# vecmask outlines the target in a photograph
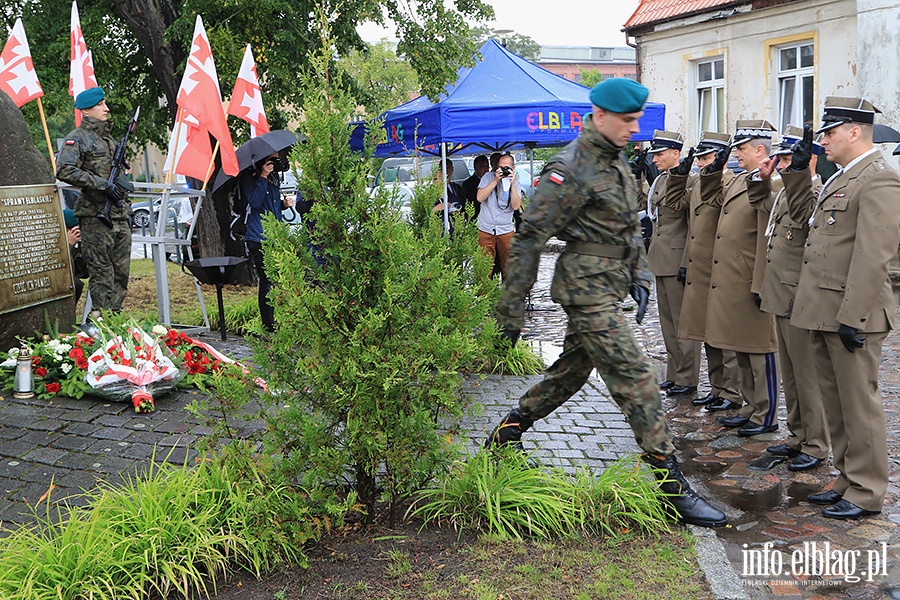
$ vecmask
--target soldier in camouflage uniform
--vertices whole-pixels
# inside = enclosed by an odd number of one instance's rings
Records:
[[[625,319],[619,303],[629,293],[638,302],[637,321],[643,320],[654,275],[648,269],[641,236],[638,189],[621,149],[639,129],[638,124],[649,90],[635,81],[613,77],[595,86],[590,95],[594,109],[592,117],[585,119],[582,134],[546,164],[540,184],[525,213],[521,229],[514,239],[508,261],[508,279],[497,309],[497,319],[506,337],[515,344],[524,323],[524,301],[536,278],[540,254],[547,240],[554,235],[568,244],[557,262],[551,289],[552,300],[561,304],[569,317],[564,349],[558,360],[546,370],[544,380],[527,391],[489,437],[488,443],[521,445],[521,436],[536,420],[545,417],[579,391],[595,367],[605,381],[612,396],[627,417],[639,445],[645,450],[644,460],[655,467],[672,504],[684,522],[705,526],[721,526],[727,522],[724,514],[700,498],[685,479],[675,461],[673,439],[666,424],[655,374]]]
[[[131,230],[128,220],[130,206],[126,192],[121,186],[107,183],[117,143],[109,134],[111,127],[103,89],[96,87],[83,91],[76,97],[75,106],[82,114],[82,123],[65,137],[57,162],[56,178],[79,188],[81,192],[75,203],[74,213],[79,219],[83,254],[89,275],[89,289],[95,318],[101,309],[120,311],[127,291],[130,270]],[[114,227],[109,228],[97,218],[107,200],[112,200],[108,213]]]

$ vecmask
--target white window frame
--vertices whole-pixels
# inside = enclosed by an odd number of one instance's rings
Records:
[[[725,99],[725,60],[724,55],[720,55],[693,61],[697,106],[697,137],[703,131],[727,132],[727,125],[725,119],[726,106]],[[708,78],[703,76],[701,72],[706,65],[710,73]],[[716,73],[719,66],[720,74]]]
[[[774,47],[774,63],[776,67],[777,95],[777,115],[779,131],[783,131],[787,125],[801,126],[805,124],[813,125],[815,106],[815,40],[810,38]],[[795,62],[793,66],[785,64],[785,51],[795,50]],[[808,48],[807,56],[813,62],[802,65],[803,51]],[[804,103],[808,117],[804,119]]]

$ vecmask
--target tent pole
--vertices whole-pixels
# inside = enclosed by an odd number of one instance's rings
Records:
[[[449,218],[448,177],[446,170],[446,144],[442,142],[441,145],[441,167],[443,190],[442,189],[443,205],[443,217],[444,235],[449,237]]]

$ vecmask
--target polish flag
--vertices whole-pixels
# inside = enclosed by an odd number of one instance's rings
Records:
[[[164,173],[172,172],[194,178],[201,181],[205,181],[213,156],[209,133],[194,116],[184,113],[181,125],[176,124],[170,137],[167,158],[163,169]]]
[[[218,140],[221,154],[222,169],[227,175],[236,176],[240,170],[222,102],[220,88],[209,41],[199,14],[196,20],[192,46],[176,101],[186,114],[194,116],[199,124]]]
[[[250,43],[246,48],[227,111],[231,115],[238,117],[250,124],[250,138],[270,131],[264,110],[256,67]]]
[[[40,97],[44,95],[35,71],[29,47],[20,17],[15,23],[12,29],[11,34],[0,54],[0,87],[13,101],[20,108],[30,101]]]
[[[82,91],[98,86],[93,67],[92,56],[86,45],[80,23],[80,19],[76,1],[73,1],[71,11],[70,40],[70,70],[69,93],[74,99]],[[75,110],[75,120],[76,126],[80,125],[81,119],[81,114],[80,110]]]

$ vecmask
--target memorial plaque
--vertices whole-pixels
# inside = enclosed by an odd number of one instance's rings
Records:
[[[0,187],[0,314],[38,305],[72,295],[73,285],[70,255],[65,233],[61,202],[55,185],[24,185]]]

